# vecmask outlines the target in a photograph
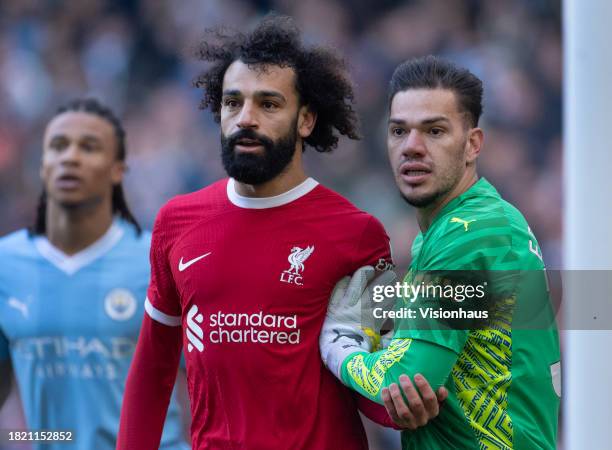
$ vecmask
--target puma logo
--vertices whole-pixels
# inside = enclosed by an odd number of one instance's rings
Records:
[[[353,333],[344,334],[339,332],[337,329],[333,329],[333,330],[337,335],[335,339],[331,342],[333,343],[337,342],[341,337],[346,337],[355,341],[359,345],[363,344],[364,339],[361,335]]]
[[[453,217],[450,221],[450,223],[459,223],[463,224],[464,228],[464,231],[468,231],[469,224],[472,222],[473,222],[477,221],[475,220],[466,221],[457,217]]]
[[[13,308],[17,310],[22,314],[24,318],[28,318],[29,312],[27,304],[19,300],[14,297],[11,297],[8,301],[8,305]]]

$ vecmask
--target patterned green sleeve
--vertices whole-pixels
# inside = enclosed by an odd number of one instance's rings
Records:
[[[423,375],[435,391],[444,384],[457,358],[457,354],[445,347],[428,342],[412,339],[394,339],[386,349],[374,353],[356,352],[346,358],[342,365],[342,381],[352,389],[369,399],[382,404],[381,390],[393,383],[399,383],[398,378],[403,374],[408,375],[412,379],[417,372]]]

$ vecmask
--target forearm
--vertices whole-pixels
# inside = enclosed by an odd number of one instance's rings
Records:
[[[180,357],[181,343],[181,327],[170,327],[155,321],[149,315],[145,314],[138,342],[127,380],[121,413],[117,450],[147,450],[159,447],[167,409],[175,381]]]
[[[457,357],[455,352],[447,348],[425,341],[406,338],[402,339],[394,339],[388,348],[374,353],[360,352],[355,353],[344,359],[339,375],[343,383],[365,397],[382,405],[381,390],[393,383],[397,383],[400,375],[405,374],[413,378],[415,374],[419,373],[425,376],[434,391],[445,384]]]

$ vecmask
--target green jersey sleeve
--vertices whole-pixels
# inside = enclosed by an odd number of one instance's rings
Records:
[[[382,405],[381,390],[393,383],[397,383],[399,376],[403,374],[408,375],[411,379],[418,373],[424,376],[434,390],[444,385],[457,358],[457,353],[445,347],[429,342],[412,339],[394,339],[386,349],[373,353],[357,352],[347,357],[342,366],[342,380],[345,384],[365,397]]]

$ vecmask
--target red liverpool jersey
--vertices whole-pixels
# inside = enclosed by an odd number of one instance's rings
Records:
[[[154,230],[151,252],[152,274],[146,305],[150,318],[167,325],[183,325],[183,343],[192,413],[192,436],[194,449],[286,449],[347,450],[368,448],[354,397],[323,365],[320,358],[318,339],[332,289],[339,280],[365,264],[386,268],[391,260],[389,240],[380,222],[354,206],[341,196],[309,179],[288,192],[269,198],[248,198],[237,195],[233,179],[225,179],[199,191],[172,199],[159,213]]]

